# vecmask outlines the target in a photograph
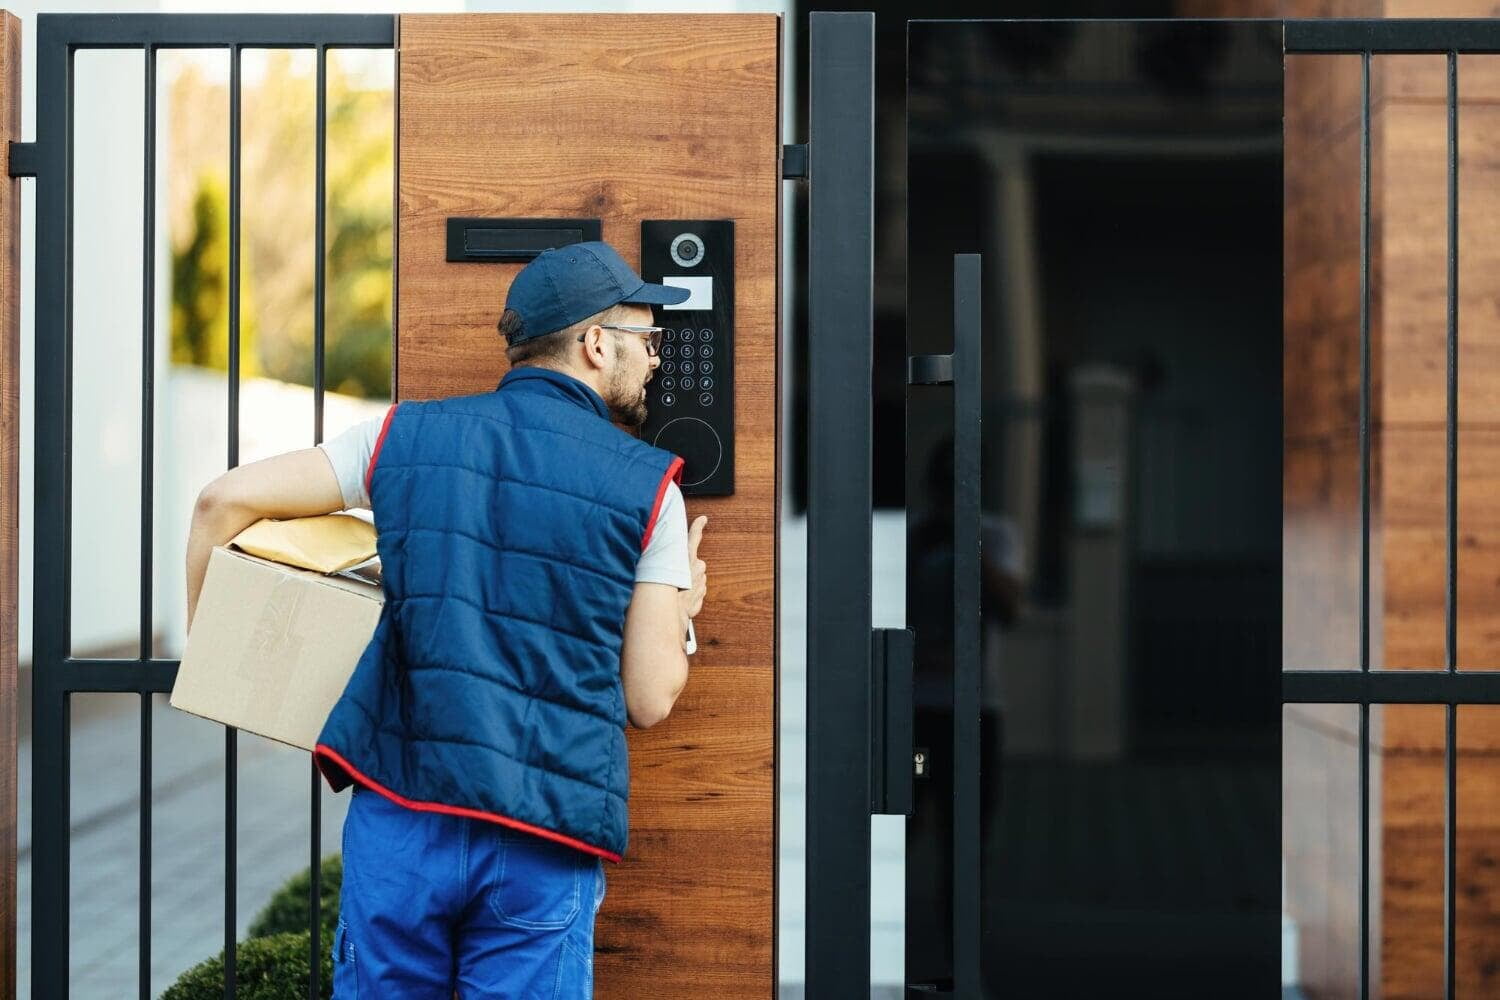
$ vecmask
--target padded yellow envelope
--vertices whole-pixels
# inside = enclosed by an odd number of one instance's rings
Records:
[[[288,565],[326,574],[338,573],[366,562],[376,555],[376,533],[373,525],[359,518],[343,513],[285,520],[261,519],[230,540],[230,545],[252,555]]]

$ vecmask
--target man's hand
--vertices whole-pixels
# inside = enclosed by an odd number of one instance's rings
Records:
[[[686,632],[687,621],[697,616],[701,609],[707,593],[707,563],[698,556],[698,552],[708,518],[700,515],[692,524],[689,531],[689,558],[692,584],[691,589],[679,592],[679,599],[683,621],[683,631]]]

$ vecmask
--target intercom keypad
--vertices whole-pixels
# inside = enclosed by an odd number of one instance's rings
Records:
[[[685,494],[726,495],[734,492],[733,336],[733,222],[728,220],[647,220],[642,223],[641,275],[648,281],[686,288],[692,293],[682,305],[655,307],[656,324],[666,329],[661,346],[661,363],[648,387],[648,419],[641,433],[644,439],[684,458],[682,485]]]

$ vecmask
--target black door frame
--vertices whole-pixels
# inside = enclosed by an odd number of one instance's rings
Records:
[[[1456,764],[1457,706],[1500,704],[1500,672],[1459,671],[1456,657],[1457,453],[1458,55],[1500,53],[1500,20],[1306,20],[1281,20],[1284,55],[1361,55],[1363,68],[1361,131],[1360,500],[1359,669],[1283,671],[1281,703],[1359,706],[1360,826],[1360,999],[1369,997],[1369,711],[1372,704],[1441,704],[1446,712],[1444,938],[1445,997],[1454,997]],[[887,679],[883,642],[863,643],[871,627],[870,381],[863,377],[871,364],[874,15],[815,13],[810,17],[809,420],[807,879],[807,996],[866,999],[870,994],[869,814],[884,810],[870,796],[890,779],[881,766],[896,755],[870,740],[891,730],[888,714],[871,722],[871,705],[891,713],[892,692],[884,687],[872,697],[873,678]],[[1371,671],[1369,637],[1370,559],[1370,62],[1373,54],[1444,54],[1448,60],[1446,551],[1445,663],[1426,670]],[[978,997],[978,919],[954,926],[969,940],[955,947],[955,980],[954,996]],[[912,359],[912,382],[942,381],[929,359]],[[964,778],[958,796],[977,796],[977,782]],[[956,913],[975,914],[976,902],[955,900]]]

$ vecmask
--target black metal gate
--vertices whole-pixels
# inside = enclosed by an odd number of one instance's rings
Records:
[[[238,465],[239,419],[240,167],[241,53],[247,49],[294,48],[314,50],[317,58],[315,335],[314,443],[323,437],[326,55],[337,48],[394,48],[394,16],[41,15],[37,19],[37,141],[14,149],[13,173],[37,178],[36,264],[35,550],[34,600],[32,994],[64,997],[69,979],[69,696],[92,691],[140,696],[139,996],[150,996],[152,845],[152,695],[171,692],[178,663],[152,657],[153,390],[157,55],[162,49],[227,49],[230,68],[229,362],[226,467]],[[73,366],[72,329],[74,55],[84,49],[136,50],[144,54],[144,261],[141,415],[140,651],[137,658],[89,660],[70,655]],[[237,732],[225,730],[225,821],[224,896],[225,997],[235,996]],[[319,880],[311,878],[310,998],[320,994]],[[319,871],[320,776],[309,766],[312,873]]]
[[[810,395],[807,992],[815,997],[870,997],[870,813],[910,813],[914,765],[918,803],[939,793],[946,814],[943,845],[914,868],[914,827],[908,824],[908,995],[1008,995],[1004,983],[981,986],[982,955],[992,947],[981,911],[982,869],[1026,862],[980,853],[981,769],[990,721],[981,712],[981,627],[990,610],[980,560],[981,420],[1052,420],[980,394],[979,329],[996,305],[979,291],[1002,286],[983,277],[1006,260],[960,256],[983,242],[977,237],[935,250],[920,242],[935,201],[918,202],[919,185],[962,185],[966,163],[958,156],[942,163],[942,173],[918,174],[916,159],[908,158],[908,310],[921,280],[930,286],[922,312],[904,316],[911,350],[932,351],[953,329],[952,354],[913,356],[903,376],[910,386],[951,384],[953,396],[915,388],[908,406],[954,411],[946,473],[947,527],[924,536],[911,527],[918,514],[910,485],[926,472],[908,467],[908,602],[921,600],[913,567],[933,545],[948,546],[949,605],[916,627],[918,729],[913,743],[910,648],[878,631],[867,655],[864,640],[871,623],[871,392],[867,380],[847,378],[871,366],[876,38],[871,14],[813,14],[810,39]],[[1457,661],[1458,303],[1458,56],[1500,52],[1500,21],[1291,20],[1254,22],[1105,22],[1168,47],[1173,31],[1220,41],[1226,29],[1274,34],[1275,56],[1353,54],[1362,59],[1359,442],[1359,669],[1281,669],[1278,642],[1245,658],[1246,674],[1224,694],[1189,678],[1163,682],[1210,699],[1245,701],[1249,713],[1279,732],[1281,706],[1313,703],[1359,707],[1359,996],[1370,996],[1370,706],[1440,704],[1446,711],[1443,932],[1445,996],[1454,996],[1457,707],[1500,703],[1500,675],[1460,669]],[[1370,669],[1371,410],[1370,307],[1370,61],[1387,53],[1429,53],[1447,58],[1447,331],[1445,660],[1422,671]],[[931,32],[940,73],[976,118],[990,96],[964,76],[964,58],[1043,66],[1070,31],[1102,31],[1101,22],[947,22],[947,33]],[[1273,793],[1255,798],[1252,855],[1258,873],[1269,858],[1272,884],[1259,886],[1251,925],[1257,975],[1276,966],[1280,931],[1267,921],[1279,903],[1280,779]],[[1094,490],[1069,515],[1085,526],[1116,524],[1108,466],[1080,464],[1073,470]],[[1193,600],[1193,584],[1163,574],[1144,602]],[[1254,985],[1228,978],[1196,987],[1219,996],[1260,995],[1275,983],[1259,978]],[[937,696],[920,690],[924,647],[940,649],[943,662]],[[1233,592],[1263,605],[1280,601],[1279,539],[1270,587]],[[933,939],[934,966],[912,969],[912,933]],[[925,882],[942,886],[935,909],[912,910],[911,892]],[[947,727],[924,732],[920,705],[936,696]],[[1183,86],[1182,65],[1167,58],[1151,65],[1167,86]],[[915,75],[919,34],[939,23],[910,23],[907,73]],[[1177,649],[1216,653],[1224,638],[1207,635]],[[1255,624],[1262,639],[1281,623],[1279,603]],[[1280,333],[1280,242],[1271,252],[1277,278],[1274,332]],[[1178,943],[1161,937],[1147,946],[1172,958]],[[1261,758],[1281,769],[1279,737]],[[1018,70],[1034,99],[1048,86]],[[907,143],[918,140],[912,104],[907,106]],[[938,281],[953,310],[933,311]],[[1097,967],[1113,971],[1118,956],[1098,954]],[[1276,404],[1279,408],[1280,336],[1276,337]],[[1266,154],[1280,165],[1280,138]],[[1055,433],[1081,433],[1075,422]]]
[[[151,848],[151,695],[171,690],[177,663],[151,657],[152,369],[156,53],[165,48],[227,48],[231,67],[231,300],[238,303],[240,53],[247,48],[315,49],[319,65],[316,367],[314,441],[322,438],[324,59],[329,48],[392,48],[395,22],[390,16],[41,15],[38,22],[38,123],[36,144],[16,147],[13,171],[37,178],[36,383],[36,549],[34,634],[33,977],[54,995],[68,979],[69,699],[74,692],[136,694],[141,706],[140,996],[149,995]],[[1446,708],[1445,973],[1448,997],[1453,995],[1456,708],[1466,704],[1500,704],[1500,675],[1459,670],[1456,656],[1457,468],[1457,55],[1500,52],[1500,24],[1488,21],[1350,21],[1283,21],[1284,54],[1359,53],[1364,63],[1362,185],[1360,670],[1292,670],[1281,674],[1279,703],[1357,704],[1360,718],[1361,926],[1369,923],[1369,708],[1381,704],[1441,704]],[[809,151],[810,438],[809,551],[808,996],[865,997],[869,988],[869,817],[872,811],[906,812],[911,778],[911,744],[886,738],[910,733],[910,661],[900,635],[870,637],[871,403],[868,381],[847,376],[870,368],[874,181],[873,18],[848,14],[812,16]],[[1370,670],[1369,62],[1374,53],[1438,53],[1448,57],[1448,310],[1446,659],[1428,671]],[[75,659],[70,646],[72,336],[72,64],[74,53],[85,48],[135,49],[145,54],[145,254],[142,413],[140,652],[136,659]],[[921,991],[979,996],[980,885],[968,872],[979,863],[979,610],[978,497],[979,358],[957,344],[953,355],[912,358],[912,384],[955,384],[955,409],[954,574],[951,770],[955,816],[947,872],[932,874],[951,883],[951,981],[925,983]],[[225,996],[234,995],[236,733],[226,732]],[[978,333],[980,261],[949,257],[941,264],[953,283],[955,330]],[[238,326],[232,319],[226,465],[238,461]],[[319,994],[318,885],[313,878],[309,997]],[[319,778],[309,769],[313,870],[319,861]],[[1368,935],[1360,934],[1361,996],[1369,992]]]

